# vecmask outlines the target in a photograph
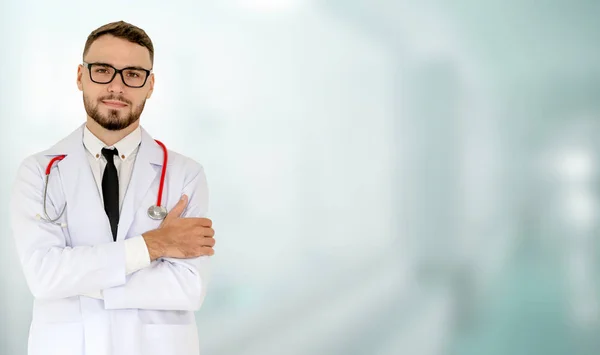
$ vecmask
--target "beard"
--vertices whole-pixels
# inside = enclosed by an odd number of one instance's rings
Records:
[[[111,95],[98,99],[96,105],[93,105],[92,100],[83,95],[84,106],[88,116],[90,117],[101,126],[106,129],[112,131],[118,131],[128,127],[139,119],[144,108],[146,100],[136,107],[132,107],[131,102],[123,98],[113,95]],[[102,100],[118,100],[128,104],[130,108],[130,112],[121,112],[124,110],[110,109],[109,108],[107,116],[99,112],[98,106]]]

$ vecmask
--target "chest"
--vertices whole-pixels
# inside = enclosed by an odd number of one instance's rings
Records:
[[[48,199],[54,209],[62,208],[66,202],[66,207],[63,218],[67,225],[63,230],[68,247],[89,246],[113,241],[109,220],[104,209],[103,199],[93,169],[88,165],[76,171],[60,171],[48,187]],[[160,180],[160,166],[154,166],[144,169],[133,169],[122,195],[121,209],[117,235],[117,241],[136,236],[159,227],[162,220],[155,220],[149,217],[147,212],[149,207],[157,203]],[[170,173],[168,168],[165,177],[161,204],[169,210],[176,204],[183,190],[183,178]]]

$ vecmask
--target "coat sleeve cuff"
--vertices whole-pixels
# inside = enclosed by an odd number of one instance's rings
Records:
[[[135,237],[128,239],[124,241],[125,245],[126,269],[126,275],[131,274],[150,265],[150,258],[148,249],[143,236],[140,235]]]

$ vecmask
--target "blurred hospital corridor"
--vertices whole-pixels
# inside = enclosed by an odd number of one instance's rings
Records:
[[[199,161],[205,167],[210,191],[210,216],[215,220],[217,241],[209,290],[201,310],[197,312],[201,354],[215,355],[586,355],[600,352],[600,1],[584,0],[534,2],[518,0],[397,1],[387,0],[247,0],[102,3],[117,13],[95,11],[97,4],[63,1],[59,12],[54,3],[35,0],[0,4],[2,82],[0,88],[4,168],[0,217],[9,214],[8,196],[19,162],[27,156],[46,148],[86,119],[74,79],[86,33],[98,24],[121,18],[145,29],[155,42],[156,89],[140,120],[145,129],[174,149]],[[3,217],[0,262],[0,355],[25,355],[32,298],[18,265],[7,217]]]

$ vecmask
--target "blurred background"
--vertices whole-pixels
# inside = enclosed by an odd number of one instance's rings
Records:
[[[154,41],[156,88],[142,116],[142,126],[172,149],[198,160],[206,169],[211,194],[210,215],[215,224],[217,243],[210,289],[202,309],[197,313],[202,353],[208,355],[342,355],[597,354],[600,349],[599,165],[600,161],[600,1],[590,0],[459,0],[451,1],[329,0],[109,1],[102,3],[24,0],[0,2],[0,107],[3,172],[0,183],[0,354],[24,355],[33,301],[19,266],[8,224],[8,198],[18,164],[27,156],[51,146],[86,120],[75,79],[87,34],[106,23],[123,19],[144,29]]]

